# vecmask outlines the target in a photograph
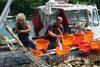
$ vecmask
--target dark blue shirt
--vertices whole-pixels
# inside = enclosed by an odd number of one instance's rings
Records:
[[[59,27],[56,23],[49,25],[48,30],[47,28],[46,34],[45,34],[47,39],[55,41],[53,40],[56,40],[56,37],[50,36],[48,33],[48,31],[50,31],[54,33],[55,34],[60,35],[61,34],[59,30],[58,29],[62,30],[60,31],[63,32],[63,26]]]

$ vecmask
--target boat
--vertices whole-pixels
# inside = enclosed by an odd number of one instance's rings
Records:
[[[8,18],[6,19],[13,19],[15,17],[10,15],[6,17]]]
[[[100,22],[99,17],[98,10],[96,5],[92,5],[80,4],[79,3],[75,4],[71,4],[67,2],[66,1],[66,0],[61,1],[57,0],[49,0],[45,5],[37,7],[36,9],[40,9],[39,10],[41,17],[42,20],[44,24],[44,26],[43,30],[40,31],[40,34],[42,31],[42,36],[44,34],[49,24],[54,22],[56,19],[56,18],[60,13],[61,9],[63,11],[65,15],[70,21],[72,27],[76,27],[74,26],[78,24],[77,23],[81,22],[83,24],[83,28],[86,23],[89,23],[89,27],[90,25],[92,32],[93,30],[94,35],[94,39],[99,39],[100,37],[99,33],[100,35],[100,29],[99,31],[100,27]],[[59,16],[63,17],[63,15],[61,15]],[[67,23],[69,22],[64,22]],[[70,25],[69,26],[70,28]]]
[[[64,54],[61,51],[61,54],[57,54],[56,49],[47,50],[46,52],[41,50],[40,51],[44,53],[39,53],[41,54],[37,57],[34,57],[35,53],[33,54],[25,49],[25,54],[23,50],[24,49],[23,45],[10,29],[11,28],[7,26],[9,25],[5,25],[8,30],[8,32],[12,34],[12,35],[18,43],[16,43],[23,47],[20,48],[20,50],[18,46],[18,51],[11,49],[14,47],[11,47],[9,51],[7,49],[8,53],[3,51],[3,54],[1,53],[2,54],[0,59],[2,60],[1,65],[0,67],[14,67],[18,66],[33,67],[53,67],[51,66],[60,67],[70,67],[74,66],[73,62],[74,60],[76,64],[78,62],[80,66],[79,67],[81,66],[81,62],[83,62],[82,66],[83,65],[90,64],[90,65],[95,63],[98,62],[98,64],[96,65],[100,66],[99,63],[100,63],[99,56],[100,52],[94,53],[96,52],[90,53],[92,52],[88,52],[89,49],[86,51],[79,50],[79,48],[70,48],[70,53]],[[44,33],[45,33],[47,29],[49,24],[53,23],[58,15],[64,18],[65,17],[67,18],[68,30],[65,30],[66,33],[70,34],[79,33],[84,30],[82,26],[79,28],[77,28],[77,23],[80,22],[84,25],[84,24],[89,23],[89,25],[91,28],[91,30],[94,34],[93,40],[96,40],[100,38],[99,33],[100,35],[100,24],[99,19],[98,10],[96,6],[97,5],[93,5],[79,4],[80,3],[74,4],[70,4],[65,0],[49,0],[45,5],[37,7],[36,10],[38,9],[39,11],[40,16],[43,23],[43,28],[41,25],[39,35],[38,37],[34,36],[33,37],[33,41],[35,41],[34,43],[36,44],[36,40],[40,38],[44,37]],[[13,45],[10,45],[12,40],[9,40],[8,38],[9,45],[11,46]],[[87,45],[87,43],[81,43]],[[88,62],[93,61],[90,63]],[[5,56],[5,57],[2,56],[6,55]],[[7,0],[10,1],[12,0]],[[95,31],[96,29],[96,33]],[[95,55],[95,59],[94,57]],[[23,51],[20,51],[21,50]],[[59,50],[58,51],[59,53]],[[18,59],[15,59],[16,58]],[[90,60],[87,60],[88,59]],[[20,62],[21,61],[23,62]],[[17,63],[18,62],[20,63]]]

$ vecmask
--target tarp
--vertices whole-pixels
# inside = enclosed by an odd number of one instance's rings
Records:
[[[32,21],[33,21],[34,29],[36,35],[38,35],[41,29],[44,27],[42,22],[38,9],[37,11],[36,9],[35,14]]]
[[[57,15],[60,16],[63,18],[63,21],[68,27],[71,23],[69,19],[65,14],[63,10],[60,10],[60,13]]]
[[[71,23],[69,19],[65,14],[63,10],[60,10],[60,13],[57,15],[60,16],[63,18],[63,21],[68,27]]]

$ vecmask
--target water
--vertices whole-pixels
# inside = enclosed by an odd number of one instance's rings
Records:
[[[13,38],[5,28],[5,26],[3,26],[0,32],[1,33],[5,36],[6,36],[10,39],[14,39]],[[16,20],[12,19],[8,19],[6,22],[7,26],[8,25],[13,29],[15,26]],[[33,28],[32,20],[30,20],[30,23],[32,30],[29,34],[30,34],[30,38],[34,35]]]

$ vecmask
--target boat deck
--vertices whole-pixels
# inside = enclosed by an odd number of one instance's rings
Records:
[[[99,61],[100,57],[100,53],[95,53],[93,52],[87,53],[77,50],[79,49],[70,50],[72,51],[68,54],[64,55],[58,55],[55,53],[55,49],[51,49],[53,50],[47,50],[47,52],[40,57],[41,59],[47,63],[52,66],[53,66],[57,65],[55,66],[59,67],[59,63],[61,63],[61,64],[65,62],[65,61],[69,61],[76,58],[76,57],[85,58],[91,59],[93,62],[98,61],[97,65],[100,66],[99,62],[100,64],[100,59]],[[26,56],[24,52],[20,51],[16,51],[15,53],[11,52],[9,48],[5,45],[1,47],[0,48],[0,67],[34,67],[32,66],[37,67],[34,63],[30,61],[30,59]],[[52,64],[55,63],[54,65]],[[48,58],[48,62],[47,60]]]

